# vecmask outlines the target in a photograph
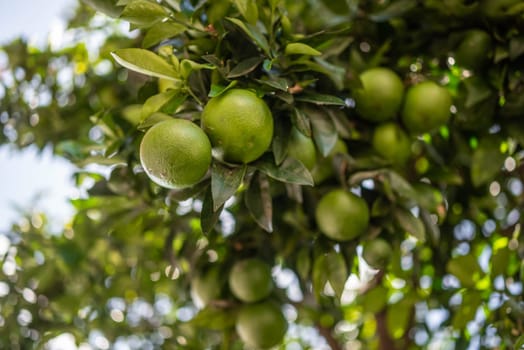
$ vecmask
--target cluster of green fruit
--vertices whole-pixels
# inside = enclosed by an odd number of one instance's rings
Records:
[[[273,137],[273,117],[269,108],[263,100],[250,90],[240,89],[231,89],[209,100],[202,113],[200,127],[191,121],[183,119],[177,119],[167,116],[166,120],[153,125],[145,134],[140,145],[140,158],[143,168],[152,181],[163,187],[170,188],[180,188],[192,186],[200,181],[208,171],[212,158],[212,151],[217,158],[230,163],[248,163],[257,159],[268,149]]]
[[[228,285],[230,293],[241,303],[236,318],[236,330],[238,335],[243,342],[256,349],[264,349],[273,347],[281,342],[287,330],[287,322],[278,303],[270,298],[274,288],[274,284],[271,273],[271,267],[259,258],[248,258],[235,263],[229,271]],[[215,268],[192,279],[191,286],[191,294],[196,303],[204,306],[223,296],[222,288],[218,288],[221,284],[220,272]]]
[[[372,144],[377,153],[395,165],[404,165],[411,155],[411,135],[418,135],[432,131],[446,124],[451,114],[452,98],[447,89],[432,81],[424,81],[410,87],[405,94],[404,84],[397,74],[389,68],[378,67],[366,70],[360,76],[362,87],[354,91],[353,96],[356,106],[356,110],[360,117],[373,123],[378,123],[374,130],[372,138]],[[396,120],[399,114],[403,126]]]

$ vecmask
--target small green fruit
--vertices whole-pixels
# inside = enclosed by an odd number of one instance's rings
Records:
[[[447,89],[432,81],[426,81],[411,87],[407,92],[404,105],[402,112],[402,120],[406,128],[413,134],[420,134],[431,131],[447,123],[451,115],[450,109],[452,104],[452,99],[450,94]]]

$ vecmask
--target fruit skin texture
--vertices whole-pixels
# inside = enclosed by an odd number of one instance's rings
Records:
[[[288,156],[292,157],[302,162],[303,165],[309,170],[310,170],[315,166],[317,158],[317,152],[313,140],[309,137],[303,134],[297,129],[293,127],[290,133],[290,139],[288,145],[287,152],[288,150]]]
[[[270,266],[263,261],[257,258],[251,258],[236,262],[231,269],[229,275],[229,287],[234,296],[243,302],[250,303],[259,301],[269,296],[273,289],[273,283]]]
[[[287,330],[287,322],[280,308],[276,303],[269,301],[252,304],[246,304],[241,307],[237,317],[236,328],[237,333],[244,343],[256,349],[267,349],[281,343]]]
[[[266,103],[250,90],[238,89],[231,89],[211,99],[204,108],[201,119],[201,126],[209,137],[214,148],[223,160],[233,163],[248,163],[257,159],[268,149],[272,141],[274,125],[272,114]]]
[[[362,257],[370,267],[377,269],[382,269],[387,266],[392,254],[392,249],[389,243],[383,239],[377,238],[373,240],[368,242],[363,246]]]
[[[482,30],[474,29],[469,31],[465,34],[464,38],[456,50],[455,55],[456,64],[464,68],[476,70],[481,69],[487,62],[492,49],[492,40],[489,34]]]
[[[340,189],[336,189],[327,193],[320,199],[315,212],[316,222],[321,232],[331,239],[338,241],[347,241],[355,238],[361,235],[367,230],[369,223],[369,209],[365,200],[350,192]]]
[[[407,92],[402,113],[402,120],[406,128],[412,133],[417,134],[429,132],[447,123],[451,115],[450,110],[452,103],[452,99],[450,93],[443,87],[432,81],[426,81],[413,86]]]
[[[191,279],[191,296],[193,300],[197,306],[206,306],[210,302],[219,298],[221,294],[222,290],[222,285],[220,277],[220,270],[216,268],[212,268],[204,273],[199,274],[195,276]]]
[[[315,184],[318,184],[331,177],[334,175],[333,163],[333,159],[336,154],[347,154],[348,152],[346,144],[340,139],[337,140],[333,148],[326,158],[321,156],[317,157],[317,162],[311,171]]]
[[[402,81],[394,71],[386,68],[379,67],[369,69],[363,72],[360,77],[363,87],[354,91],[353,96],[356,105],[356,109],[363,119],[375,122],[386,121],[394,118],[400,109],[404,93],[404,87]]]
[[[406,163],[410,156],[411,150],[411,142],[409,136],[402,129],[399,125],[393,122],[387,122],[376,127],[373,134],[372,141],[373,148],[384,158],[396,165],[401,165]]]
[[[174,118],[156,124],[146,131],[140,145],[140,160],[145,171],[152,181],[163,187],[170,188],[181,188],[191,186],[199,182],[206,173],[211,163],[211,144],[205,133],[195,124],[187,120]]]

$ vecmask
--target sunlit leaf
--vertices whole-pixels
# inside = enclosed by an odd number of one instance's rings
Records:
[[[116,61],[124,67],[142,74],[165,79],[177,81],[179,79],[179,75],[174,68],[161,57],[150,51],[142,49],[131,48],[117,50],[111,54]]]
[[[148,26],[160,21],[165,18],[168,14],[167,10],[162,6],[155,2],[146,0],[135,0],[126,5],[120,16],[123,19],[133,24],[141,26]]]
[[[142,42],[142,47],[147,48],[153,46],[165,40],[169,39],[182,33],[187,29],[184,25],[170,21],[163,22],[157,23],[147,30],[146,34]]]
[[[285,50],[285,54],[288,55],[298,54],[302,55],[317,56],[322,54],[321,52],[306,44],[296,42],[298,43],[290,43],[286,45]]]

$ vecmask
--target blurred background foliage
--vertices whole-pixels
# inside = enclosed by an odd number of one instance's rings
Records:
[[[58,49],[31,47],[21,38],[0,49],[0,142],[23,148],[33,144],[42,149],[47,146],[79,167],[74,178],[86,195],[72,201],[76,214],[61,232],[51,232],[44,213],[28,213],[0,236],[6,248],[0,252],[0,349],[42,348],[52,338],[66,332],[95,349],[243,349],[232,328],[238,303],[225,292],[222,299],[201,309],[190,296],[190,279],[214,266],[220,270],[223,283],[234,260],[257,255],[272,265],[277,289],[272,297],[283,305],[290,327],[281,349],[521,349],[524,343],[523,259],[524,243],[521,231],[523,202],[524,88],[524,8],[520,1],[417,1],[413,0],[369,1],[258,1],[246,9],[244,1],[123,1],[93,0],[85,2],[120,21],[106,16],[81,2],[66,31],[70,40]],[[151,183],[140,168],[137,153],[144,106],[198,119],[199,100],[206,101],[211,87],[220,90],[231,81],[266,92],[284,140],[291,124],[311,128],[318,151],[328,154],[336,139],[342,140],[349,153],[329,160],[333,175],[313,187],[276,180],[259,171],[217,213],[209,210],[209,181],[185,190],[164,190]],[[359,73],[373,66],[389,66],[401,76],[406,86],[428,78],[446,86],[453,96],[452,118],[446,126],[414,138],[409,163],[400,170],[369,149],[374,125],[358,116],[352,105],[352,91],[360,86]],[[148,99],[160,93],[158,79],[127,70],[114,62],[110,52],[127,47],[143,47],[161,53],[164,47],[174,48],[178,58],[215,66],[215,71],[195,70],[187,76],[188,100],[175,106],[155,105]],[[319,233],[312,214],[321,194],[338,187],[356,189],[371,206],[372,224],[364,237],[345,243],[334,242]],[[359,256],[363,244],[380,237],[389,242],[394,252],[386,267],[377,272],[369,269]],[[154,27],[167,12],[183,28],[175,36]],[[488,41],[468,46],[466,40],[475,30],[487,34]],[[254,205],[260,198],[273,209],[270,214]],[[304,43],[299,51],[285,50],[286,43]],[[281,146],[275,141],[271,152],[282,158]],[[305,94],[289,93],[292,86]]]

